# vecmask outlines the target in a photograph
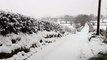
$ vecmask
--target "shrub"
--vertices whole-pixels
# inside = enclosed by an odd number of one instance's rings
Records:
[[[62,29],[61,26],[57,24],[46,21],[37,21],[37,19],[32,18],[28,16],[26,16],[19,14],[12,13],[8,12],[0,11],[0,34],[5,36],[6,35],[10,33],[13,33],[18,34],[18,32],[27,33],[29,34],[36,33],[39,31],[44,31],[42,30],[51,31],[60,31],[61,33]]]

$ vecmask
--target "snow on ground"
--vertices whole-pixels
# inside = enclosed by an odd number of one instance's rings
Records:
[[[100,52],[104,52],[103,53],[107,51],[107,44],[106,43],[102,43],[103,39],[102,40],[99,36],[96,38],[91,39],[91,43],[90,41],[89,43],[94,55],[95,55]]]
[[[106,29],[107,26],[100,26],[100,30],[101,29],[107,30]],[[96,29],[97,29],[97,26],[92,26]]]
[[[102,43],[101,42],[99,39],[93,39],[93,41],[89,42],[88,40],[89,32],[88,34],[89,28],[87,24],[86,24],[84,28],[83,28],[81,32],[79,32],[76,34],[70,34],[66,36],[61,38],[62,39],[58,39],[60,40],[56,42],[51,44],[42,50],[30,57],[28,60],[87,60],[89,58],[95,56],[93,55],[97,55],[98,52],[103,51],[105,51],[105,49],[107,45]],[[102,49],[103,47],[103,50]]]
[[[33,54],[39,51],[49,44],[56,41],[57,39],[63,36],[64,35],[58,32],[50,31],[51,32],[45,31],[41,31],[40,33],[40,31],[36,34],[28,34],[30,35],[21,33],[17,35],[15,34],[8,34],[8,36],[5,36],[5,37],[1,35],[0,36],[0,45],[2,42],[2,45],[0,47],[0,57],[1,59],[0,60],[22,60],[26,59]],[[12,43],[13,38],[16,42]],[[25,50],[25,49],[28,51],[27,53]],[[20,37],[20,41],[18,41],[19,39]],[[6,55],[1,55],[4,54]],[[10,57],[7,57],[8,56]]]
[[[86,60],[90,55],[91,58],[92,54],[91,51],[87,43],[88,43],[88,38],[87,40],[88,36],[87,33],[88,35],[88,29],[89,31],[88,26],[87,24],[82,31],[74,35],[70,35],[64,39],[67,41],[65,42],[61,45],[60,44],[59,48],[56,49],[51,53],[42,59],[45,60],[84,60],[82,59]]]
[[[60,24],[62,25],[64,30],[69,33],[74,33],[75,35],[76,31],[76,27],[75,29],[74,26],[70,24]]]

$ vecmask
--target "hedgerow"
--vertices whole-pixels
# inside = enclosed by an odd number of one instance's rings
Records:
[[[63,30],[60,25],[46,21],[38,21],[37,19],[29,17],[30,16],[26,16],[16,13],[18,14],[3,11],[0,11],[0,34],[5,36],[6,35],[12,33],[18,34],[19,32],[31,34],[33,33],[37,33],[39,31],[44,31],[42,30],[51,31],[57,31],[62,32]]]

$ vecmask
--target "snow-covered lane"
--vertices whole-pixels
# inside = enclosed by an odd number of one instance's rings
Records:
[[[88,43],[88,32],[89,28],[88,25],[85,25],[85,26],[82,31],[77,33],[78,34],[72,35],[70,35],[66,37],[66,42],[61,45],[56,49],[54,51],[47,55],[42,59],[40,60],[84,60],[88,59],[88,58],[93,56],[89,46]]]
[[[93,56],[93,55],[88,44],[88,34],[89,28],[87,24],[86,24],[84,28],[83,27],[82,31],[77,33],[78,34],[73,34],[72,36],[72,34],[67,36],[60,39],[60,41],[51,45],[50,45],[37,54],[32,56],[29,60],[84,60],[88,59],[88,58]],[[36,57],[39,56],[39,58]],[[61,41],[63,42],[60,42]]]

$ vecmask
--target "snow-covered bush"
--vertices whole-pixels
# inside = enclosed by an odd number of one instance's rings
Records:
[[[30,33],[35,32],[35,28],[34,30],[35,24],[33,23],[37,20],[35,19],[21,15],[22,14],[15,14],[13,13],[0,11],[0,34],[5,35],[11,33],[19,34],[17,33],[20,32],[27,33],[25,32]]]
[[[76,29],[74,28],[72,27],[74,26],[65,26],[64,30],[67,32],[74,33],[75,34],[76,33]]]
[[[20,32],[32,34],[33,33],[37,33],[39,31],[44,31],[42,30],[51,31],[58,31],[62,32],[61,26],[57,24],[48,22],[49,21],[36,21],[38,20],[27,16],[26,16],[19,14],[12,13],[8,12],[0,11],[0,34],[2,35],[6,35],[10,33],[13,33],[18,34]]]
[[[62,27],[63,26],[61,26],[58,24],[46,21],[39,21],[36,19],[26,16],[19,14],[12,13],[8,12],[0,11],[0,59],[2,59],[9,58],[13,56],[13,57],[20,52],[28,53],[29,52],[33,49],[31,48],[39,48],[44,45],[54,42],[55,38],[59,38],[63,36],[64,35],[64,31]]]
[[[9,58],[16,54],[18,54],[18,53],[23,51],[23,52],[27,53],[31,51],[31,48],[39,48],[43,46],[44,45],[54,42],[55,39],[63,36],[63,34],[59,32],[49,31],[51,32],[45,31],[40,31],[42,32],[38,32],[37,34],[33,33],[35,34],[31,34],[19,33],[18,35],[16,34],[9,34],[6,36],[0,36],[0,44],[2,44],[0,47],[0,59],[7,58]],[[6,56],[1,56],[4,55]]]

